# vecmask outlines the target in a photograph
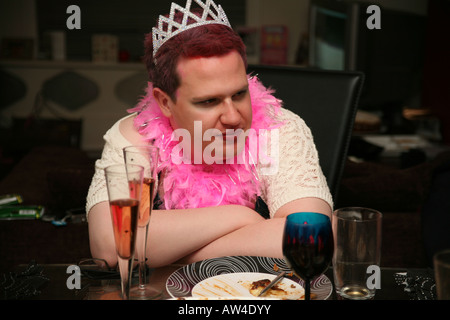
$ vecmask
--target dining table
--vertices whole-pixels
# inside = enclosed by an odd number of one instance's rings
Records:
[[[417,275],[430,275],[430,269],[413,269],[393,267],[381,267],[381,283],[373,299],[362,301],[348,300],[342,301],[335,292],[332,266],[318,278],[327,279],[330,290],[325,299],[314,299],[310,301],[298,300],[252,298],[202,299],[194,297],[177,297],[172,288],[174,275],[179,277],[189,265],[179,264],[172,264],[147,270],[148,284],[161,291],[161,295],[156,300],[146,301],[114,301],[121,300],[120,277],[117,271],[100,269],[95,266],[82,269],[80,277],[78,277],[79,264],[39,264],[28,265],[19,265],[16,275],[21,275],[20,270],[35,269],[36,272],[28,272],[27,276],[40,286],[34,288],[30,296],[14,297],[2,305],[4,312],[10,311],[33,317],[39,315],[76,316],[80,318],[131,316],[135,315],[167,318],[171,319],[187,317],[193,319],[211,318],[216,319],[258,317],[258,319],[274,319],[306,314],[317,314],[329,316],[340,315],[369,315],[373,317],[396,316],[406,319],[422,314],[424,309],[440,312],[448,309],[448,304],[438,302],[435,297],[424,294],[430,287],[422,284],[430,281],[428,276],[422,277]],[[139,284],[137,268],[133,271],[132,284]],[[417,299],[426,299],[429,304],[419,303]],[[227,269],[225,265],[220,271],[227,275]],[[182,283],[191,279],[181,279]],[[214,261],[220,264],[221,258]]]
[[[120,280],[118,272],[114,271],[107,271],[95,265],[88,267],[81,267],[81,273],[76,274],[77,267],[80,268],[77,263],[73,264],[49,264],[39,265],[39,275],[45,280],[42,286],[38,287],[33,295],[26,297],[18,297],[33,300],[120,300]],[[406,284],[407,274],[412,272],[417,273],[430,271],[425,269],[412,269],[393,267],[381,267],[381,283],[379,289],[377,289],[373,300],[414,300],[414,296],[411,293],[412,286]],[[184,297],[178,298],[169,292],[167,284],[170,276],[187,266],[182,264],[172,264],[164,266],[148,269],[147,279],[148,284],[162,292],[157,300],[183,300]],[[331,267],[323,274],[332,284],[333,288],[327,296],[325,300],[334,301],[341,300],[334,290],[333,277],[333,268]],[[135,285],[138,281],[137,271],[133,273],[132,282]],[[27,265],[20,265],[16,270],[23,270],[27,268]]]

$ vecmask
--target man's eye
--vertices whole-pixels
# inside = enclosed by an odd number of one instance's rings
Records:
[[[197,103],[199,105],[208,106],[215,105],[213,104],[217,103],[217,99],[206,99],[208,100],[204,100]]]
[[[235,99],[239,99],[240,98],[245,97],[245,96],[248,91],[247,90],[244,90],[240,91],[233,96]]]

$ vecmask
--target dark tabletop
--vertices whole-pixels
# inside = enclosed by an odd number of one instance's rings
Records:
[[[67,282],[75,284],[72,277],[73,273],[68,267],[71,265],[65,264],[49,264],[47,265],[42,265],[42,276],[49,280],[38,289],[39,293],[28,299],[49,300],[110,300],[119,299],[118,292],[120,285],[120,281],[115,277],[109,278],[108,274],[101,273],[100,276],[107,279],[94,279],[90,277],[93,275],[81,275],[80,289],[74,288],[69,290]],[[411,297],[404,291],[404,287],[396,282],[396,273],[406,273],[407,269],[397,268],[381,268],[381,288],[377,290],[374,300],[411,300]],[[150,270],[149,279],[149,284],[162,291],[161,300],[172,298],[167,292],[165,287],[166,281],[171,274],[182,266],[176,264]],[[328,278],[333,282],[332,270],[330,267],[325,273]],[[329,300],[337,300],[334,290]],[[137,282],[137,277],[135,276],[132,281]],[[94,278],[97,277],[97,273],[93,273]],[[26,268],[26,266],[21,267]]]

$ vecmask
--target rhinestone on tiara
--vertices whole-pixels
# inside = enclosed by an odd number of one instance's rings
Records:
[[[206,0],[206,2],[199,0],[193,0],[197,5],[204,9],[201,17],[198,16],[191,12],[191,8],[192,0],[188,0],[187,0],[184,8],[175,3],[172,3],[169,17],[159,16],[158,28],[152,28],[153,36],[153,58],[161,46],[169,39],[184,31],[200,26],[210,24],[220,24],[225,25],[231,28],[231,26],[225,13],[221,6],[216,4],[211,0]],[[177,11],[183,13],[183,18],[181,24],[174,21],[174,16]],[[188,24],[188,17],[195,21]],[[167,31],[163,31],[165,26],[167,26]],[[208,20],[208,18],[212,18],[212,20]],[[213,7],[214,11],[210,8]]]

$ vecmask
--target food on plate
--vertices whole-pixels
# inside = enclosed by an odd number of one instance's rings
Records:
[[[279,272],[280,270],[281,269],[277,266],[276,262],[273,267],[273,269],[275,272]],[[288,277],[292,277],[293,276],[293,272],[291,272],[287,274]]]
[[[255,281],[251,283],[250,292],[253,296],[259,296],[262,290],[263,290],[269,285],[271,281],[268,279],[263,279],[261,280]],[[281,295],[285,295],[286,291],[282,289],[277,285],[279,284],[276,284],[266,292],[266,295],[275,295],[273,296]]]
[[[253,281],[250,286],[249,290],[252,295],[258,297],[262,290],[263,290],[270,284],[271,280],[267,279],[263,279],[261,280]],[[289,294],[287,291],[280,287],[278,283],[277,283],[264,294],[265,297],[280,298],[280,299],[287,298]],[[313,293],[311,293],[311,299],[316,299],[317,295]],[[288,287],[291,289],[296,289],[296,285],[292,284]],[[301,298],[300,296],[299,300],[304,300],[304,294],[302,293]]]
[[[260,273],[253,273],[235,273],[221,274],[203,280],[196,284],[192,289],[192,296],[201,298],[208,297],[246,297],[268,299],[276,299],[297,300],[301,299],[304,294],[304,289],[300,284],[288,278],[283,278],[265,293],[262,297],[258,297],[259,293],[276,277],[272,274]]]

